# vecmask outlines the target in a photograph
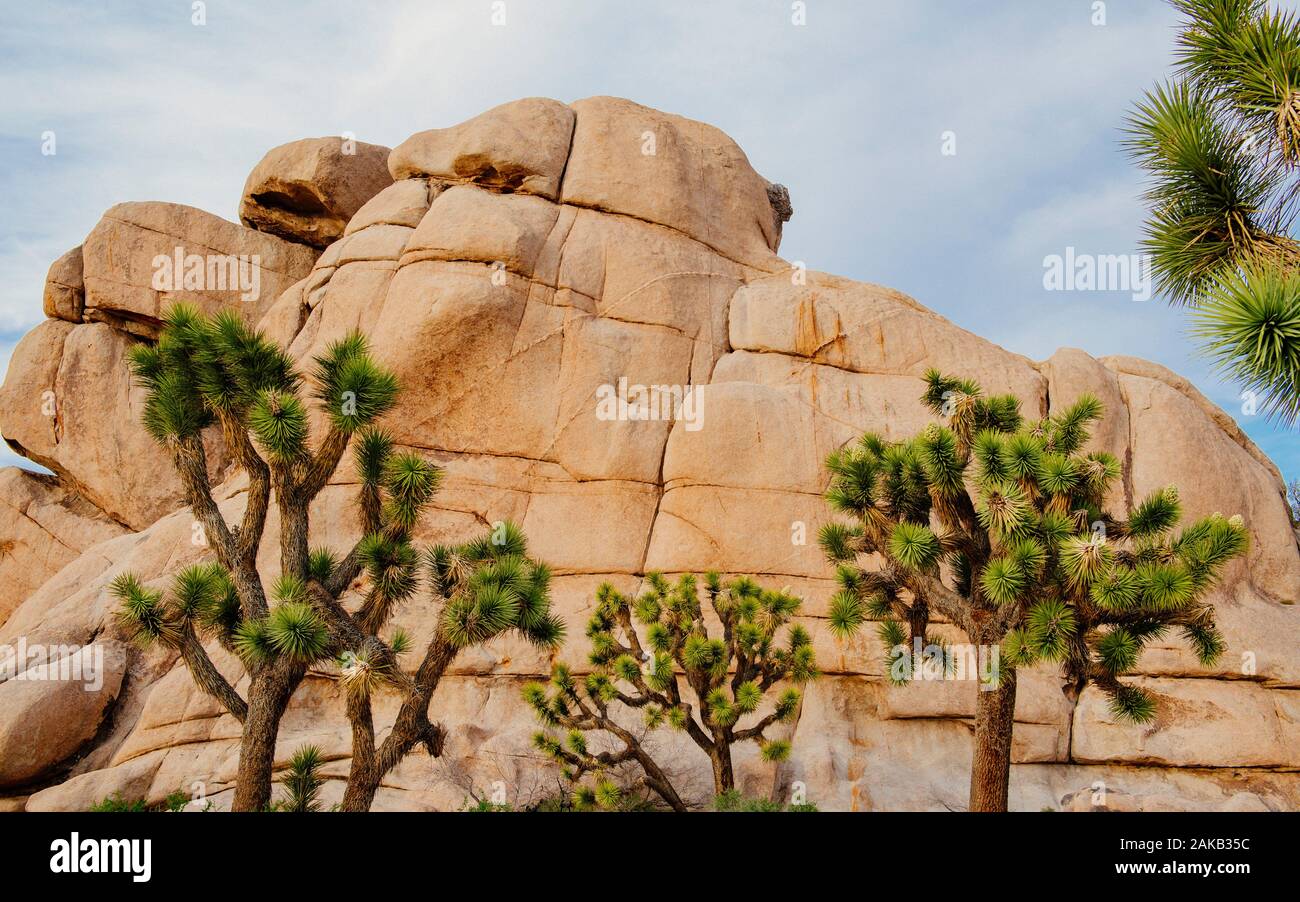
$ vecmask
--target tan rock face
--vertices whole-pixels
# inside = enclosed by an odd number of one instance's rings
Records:
[[[133,383],[126,354],[138,338],[103,323],[70,324],[60,320],[46,320],[18,343],[0,394],[0,432],[19,452],[58,474],[64,483],[117,522],[140,529],[182,504],[181,486],[165,453],[139,425],[145,393]],[[209,443],[211,476],[223,471],[226,461],[223,447],[214,437]]]
[[[340,137],[323,137],[294,141],[271,149],[254,168],[246,181],[240,208],[240,220],[250,228],[321,249],[341,237],[348,222],[366,203],[392,183],[387,167],[389,148]]]
[[[0,788],[17,787],[56,768],[95,735],[103,718],[117,696],[126,666],[126,649],[118,643],[103,642],[79,648],[34,648],[21,643],[0,649],[6,679],[0,683]],[[19,657],[36,653],[38,662],[28,667]]]
[[[1269,689],[1248,682],[1213,680],[1180,680],[1150,679],[1137,682],[1154,693],[1160,705],[1156,721],[1138,729],[1117,723],[1107,708],[1106,698],[1092,687],[1085,689],[1074,715],[1074,753],[1077,760],[1088,763],[1116,760],[1174,766],[1233,766],[1295,769],[1300,758],[1300,691]]]
[[[86,320],[103,321],[147,337],[156,337],[161,314],[176,300],[194,304],[209,313],[228,305],[240,310],[250,324],[256,323],[287,288],[308,274],[318,254],[311,248],[241,226],[195,208],[175,204],[148,202],[119,204],[109,209],[87,238],[83,247]]]
[[[394,149],[388,163],[393,178],[399,180],[428,177],[449,181],[463,181],[556,199],[573,132],[574,111],[563,104],[544,98],[528,98],[504,104],[456,126],[419,132]]]
[[[84,305],[83,261],[82,247],[78,246],[66,253],[52,264],[48,273],[43,298],[43,310],[47,317],[60,319],[75,323],[81,321]]]
[[[79,495],[60,486],[55,478],[11,467],[0,469],[0,537],[0,598],[0,624],[31,594],[89,547],[127,531],[109,518]]]
[[[767,269],[779,244],[780,220],[768,192],[768,183],[751,168],[744,153],[727,135],[712,126],[611,97],[594,97],[572,104],[577,119],[562,191],[563,202],[626,215],[678,230],[741,264]]]
[[[1166,704],[1156,725],[1144,729],[1115,723],[1094,691],[1072,702],[1052,667],[1023,672],[1016,714],[1012,808],[1080,808],[1080,789],[1104,784],[1120,808],[1300,808],[1297,721],[1300,550],[1286,522],[1278,473],[1226,416],[1173,374],[1137,360],[1098,359],[1068,348],[1037,364],[968,333],[894,290],[791,267],[775,255],[789,197],[753,170],[738,147],[717,129],[610,97],[567,105],[535,99],[506,105],[458,126],[415,134],[388,158],[394,181],[368,200],[313,265],[287,267],[283,293],[256,314],[304,366],[332,340],[360,327],[405,388],[386,425],[401,445],[423,451],[447,472],[419,541],[460,542],[503,518],[524,524],[533,553],[554,565],[554,606],[570,626],[558,658],[585,668],[584,625],[602,580],[634,593],[648,570],[747,573],[800,594],[825,677],[810,687],[792,729],[792,760],[773,767],[747,748],[737,756],[740,786],[753,794],[802,794],[826,809],[962,809],[966,804],[975,684],[951,679],[886,687],[875,634],[837,640],[825,625],[834,579],[817,546],[817,531],[831,516],[823,498],[825,454],[867,430],[903,439],[930,421],[919,400],[924,370],[934,366],[1020,397],[1027,415],[1043,417],[1091,390],[1108,408],[1092,443],[1125,461],[1125,478],[1111,502],[1122,511],[1155,487],[1179,483],[1188,516],[1242,513],[1256,536],[1249,560],[1229,570],[1214,596],[1229,648],[1221,664],[1205,669],[1174,641],[1148,650],[1139,672]],[[69,422],[43,419],[23,405],[48,385],[65,385],[66,348],[127,342],[119,331],[49,320],[19,346],[0,403],[4,436],[59,464],[64,485],[109,510],[144,492],[156,507],[132,511],[138,534],[105,537],[31,591],[0,629],[0,643],[21,635],[73,643],[116,634],[105,585],[126,568],[157,584],[206,552],[192,544],[188,511],[167,512],[143,481],[116,495],[91,475],[147,458],[142,444],[111,463],[87,465],[137,432],[138,403],[124,386],[110,391],[113,428],[76,420],[91,438],[64,457]],[[59,784],[27,786],[29,810],[82,807],[117,790],[152,799],[198,783],[218,807],[227,806],[237,758],[237,724],[196,691],[184,668],[154,653],[136,657],[111,729]],[[415,754],[394,771],[376,803],[379,809],[454,809],[500,780],[520,805],[551,791],[554,773],[529,756],[534,722],[518,694],[523,682],[547,674],[553,658],[510,636],[461,656],[435,697],[432,714],[450,730],[442,761]],[[336,798],[351,755],[341,698],[328,667],[307,679],[290,709],[276,754],[281,765],[301,742],[319,743],[329,760],[327,798]],[[355,540],[354,475],[346,463],[315,505],[311,542],[346,549]],[[655,737],[691,798],[709,795],[708,762],[679,735]],[[420,642],[435,624],[430,604],[412,600],[395,618]],[[234,519],[244,503],[237,478],[224,488],[222,508]],[[384,693],[375,702],[381,731],[397,700]],[[91,241],[86,242],[87,319],[93,306]],[[269,537],[260,554],[269,579],[279,564]],[[218,666],[239,680],[239,663],[219,652]],[[962,634],[941,623],[936,632],[959,644]],[[101,351],[97,372],[119,365]]]

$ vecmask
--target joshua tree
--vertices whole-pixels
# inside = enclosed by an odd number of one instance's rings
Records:
[[[874,618],[891,665],[918,639],[926,644],[931,612],[941,614],[983,649],[999,649],[998,665],[977,694],[969,808],[980,811],[1006,809],[1016,688],[1016,667],[1039,661],[1060,662],[1075,694],[1090,681],[1109,694],[1114,716],[1141,724],[1153,718],[1155,700],[1145,691],[1118,678],[1133,669],[1144,645],[1175,627],[1207,666],[1225,649],[1210,605],[1202,599],[1225,563],[1246,549],[1248,538],[1240,517],[1209,516],[1174,534],[1181,515],[1175,487],[1158,490],[1133,508],[1127,519],[1118,519],[1102,510],[1108,488],[1121,471],[1110,453],[1082,450],[1103,407],[1088,394],[1057,416],[1026,423],[1013,396],[983,397],[979,385],[929,371],[923,401],[949,425],[932,424],[909,441],[887,442],[871,433],[830,455],[828,500],[833,509],[852,518],[852,524],[832,523],[822,529],[820,544],[836,567],[840,590],[831,601],[831,626],[840,635],[851,634]],[[868,568],[864,555],[878,555]]]
[[[132,352],[133,373],[148,392],[142,419],[147,430],[172,458],[190,508],[217,560],[185,569],[175,577],[169,598],[126,573],[113,582],[123,624],[142,642],[159,641],[179,652],[200,688],[217,699],[243,725],[234,809],[262,810],[269,804],[276,737],[283,712],[310,664],[335,653],[319,606],[333,604],[354,579],[375,542],[407,528],[433,488],[433,468],[411,455],[394,455],[362,490],[361,505],[368,536],[339,559],[327,550],[308,552],[309,506],[334,472],[351,439],[390,409],[397,392],[396,378],[373,363],[362,335],[354,333],[330,345],[311,373],[312,393],[327,425],[316,449],[309,446],[309,416],[303,381],[286,353],[228,309],[210,318],[183,304],[171,307],[157,345],[138,345]],[[212,496],[203,431],[215,424],[232,456],[248,475],[247,501],[238,525],[229,524]],[[273,488],[279,515],[279,571],[269,601],[256,562]],[[199,635],[209,635],[240,656],[251,677],[245,699],[211,662]],[[363,466],[374,459],[365,450],[382,441],[370,435],[361,445]],[[376,507],[377,482],[390,492],[387,505]]]
[[[769,690],[784,679],[801,685],[817,676],[813,649],[806,629],[791,622],[802,602],[788,593],[762,589],[750,578],[738,578],[724,585],[716,572],[704,577],[708,606],[721,626],[721,637],[711,637],[694,575],[683,575],[674,587],[659,573],[650,573],[646,591],[634,601],[605,583],[598,589],[596,609],[587,627],[593,670],[579,686],[568,667],[554,668],[551,694],[539,683],[525,687],[525,697],[545,725],[569,730],[563,742],[542,731],[535,736],[535,745],[564,765],[567,778],[578,784],[574,799],[580,804],[609,804],[618,790],[602,775],[612,767],[633,761],[643,769],[645,785],[677,812],[686,808],[662,767],[650,755],[639,737],[616,719],[610,708],[637,709],[650,730],[666,724],[686,732],[711,760],[715,795],[735,788],[731,746],[747,740],[758,743],[766,760],[777,761],[789,756],[789,742],[766,738],[765,733],[774,723],[787,722],[796,715],[801,696],[792,686],[779,693],[769,713],[757,715]],[[619,747],[615,751],[591,752],[585,733],[595,731],[614,737]],[[596,787],[580,785],[585,774],[597,774]],[[644,644],[633,623],[634,618],[645,626]],[[776,636],[786,626],[784,645]],[[747,726],[740,719],[753,715]]]
[[[1250,390],[1260,393],[1267,412],[1290,423],[1300,417],[1300,245],[1291,236],[1300,184],[1300,20],[1292,13],[1269,12],[1264,0],[1173,0],[1173,5],[1187,17],[1177,44],[1177,78],[1148,92],[1129,119],[1127,148],[1151,177],[1145,248],[1151,254],[1158,287],[1173,303],[1195,305],[1194,330],[1220,368]]]
[[[486,536],[457,547],[437,546],[425,552],[430,587],[441,605],[434,633],[415,673],[404,673],[396,659],[410,644],[399,630],[387,644],[377,636],[396,606],[416,592],[418,556],[403,531],[386,536],[376,531],[361,550],[371,587],[361,608],[354,615],[321,593],[322,612],[344,653],[342,680],[348,691],[347,706],[353,741],[352,763],[342,807],[346,811],[367,811],[384,777],[414,748],[423,745],[433,757],[440,755],[444,737],[442,728],[428,720],[428,707],[441,678],[460,651],[512,630],[542,648],[553,648],[563,640],[563,624],[550,613],[550,568],[529,558],[523,532],[511,523],[499,523]],[[370,697],[385,682],[398,688],[404,697],[391,730],[381,744],[376,744]],[[377,503],[382,467],[363,468],[363,492],[372,493],[371,513],[380,509]]]

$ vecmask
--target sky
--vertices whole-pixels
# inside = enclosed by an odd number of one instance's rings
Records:
[[[0,0],[0,272],[0,368],[23,333],[40,321],[42,285],[49,263],[82,240],[109,205],[133,199],[187,203],[235,220],[244,178],[268,148],[297,138],[350,133],[363,141],[394,146],[416,131],[455,124],[500,103],[530,95],[569,101],[606,93],[711,123],[733,136],[762,175],[789,188],[795,213],[785,229],[781,255],[809,267],[900,289],[960,325],[1014,351],[1042,360],[1062,346],[1146,357],[1183,374],[1232,415],[1290,479],[1300,478],[1298,434],[1245,412],[1238,388],[1216,379],[1189,336],[1186,312],[1121,291],[1047,291],[1044,260],[1056,254],[1137,254],[1143,214],[1141,178],[1119,145],[1124,115],[1141,92],[1168,75],[1177,17],[1162,0],[803,0],[600,2],[591,0],[398,0],[74,2]],[[47,131],[55,135],[55,154],[41,153]],[[1273,3],[1294,10],[1300,0]]]

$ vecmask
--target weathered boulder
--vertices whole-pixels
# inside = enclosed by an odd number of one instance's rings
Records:
[[[387,166],[389,148],[340,137],[320,137],[290,142],[270,150],[251,171],[245,183],[239,211],[241,221],[250,228],[322,249],[342,236],[349,220],[373,197],[392,183]]]
[[[83,261],[82,247],[78,246],[57,259],[51,266],[47,276],[43,297],[43,309],[46,316],[76,323],[81,321],[84,305]]]
[[[127,531],[79,495],[60,486],[55,478],[13,467],[0,468],[0,549],[0,624],[31,594],[89,547]]]
[[[595,97],[573,103],[576,121],[560,198],[565,203],[635,217],[680,231],[738,263],[769,269],[779,243],[781,217],[768,194],[769,183],[752,169],[743,151],[722,131],[710,125],[651,109],[621,98]]]
[[[559,102],[544,98],[528,98],[500,105],[457,126],[418,132],[393,150],[387,162],[393,178],[399,180],[427,177],[448,181],[460,181],[556,199],[573,135],[574,111]]]
[[[85,299],[84,319],[105,322],[146,337],[156,337],[165,308],[177,301],[186,301],[210,313],[227,306],[240,310],[249,324],[256,323],[287,288],[308,274],[318,253],[312,248],[239,225],[193,207],[159,202],[122,203],[108,209],[83,244]]]
[[[1092,686],[1085,689],[1074,712],[1073,755],[1081,763],[1117,762],[1185,767],[1208,766],[1262,767],[1294,771],[1300,763],[1300,690],[1269,689],[1243,680],[1184,679],[1180,680],[1143,678],[1133,681],[1151,692],[1159,704],[1155,721],[1139,728],[1118,722],[1108,708],[1108,699]]]
[[[99,642],[81,647],[35,648],[24,643],[0,648],[0,756],[0,789],[15,787],[49,774],[92,739],[117,697],[126,667],[126,648],[117,642]],[[39,662],[31,666],[19,658],[32,653],[40,655]]]

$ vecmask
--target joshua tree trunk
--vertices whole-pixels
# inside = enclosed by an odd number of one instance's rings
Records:
[[[305,667],[281,659],[262,668],[254,677],[250,686],[248,711],[241,740],[238,774],[232,811],[263,811],[270,803],[274,758],[279,725],[291,697],[305,673]]]
[[[363,763],[354,757],[340,810],[348,812],[364,812],[369,811],[382,778],[376,763],[373,759]]]
[[[652,758],[638,748],[636,759],[646,773],[645,783],[651,789],[675,812],[684,813],[688,810],[685,804],[678,794],[667,776]]]
[[[986,691],[981,687],[976,702],[974,747],[972,764],[969,803],[969,811],[1002,812],[1007,810],[1008,802],[1009,776],[1016,690],[1016,674],[1014,668],[1001,668],[998,688]]]
[[[353,695],[348,698],[348,714],[352,728],[352,757],[348,779],[341,807],[342,811],[368,811],[382,776],[378,774],[377,752],[374,740],[373,716],[369,697],[365,695]]]
[[[714,747],[709,752],[713,770],[715,796],[719,795],[734,788],[734,777],[730,747],[724,738],[719,737],[715,739]]]
[[[368,811],[383,779],[417,745],[424,744],[430,755],[436,757],[441,754],[443,735],[441,728],[428,720],[429,704],[442,676],[457,654],[457,648],[439,632],[432,640],[388,736],[378,750],[374,750],[373,725],[369,704],[348,707],[353,721],[353,739],[361,741],[360,749],[354,746],[352,763],[341,809],[345,811]]]

